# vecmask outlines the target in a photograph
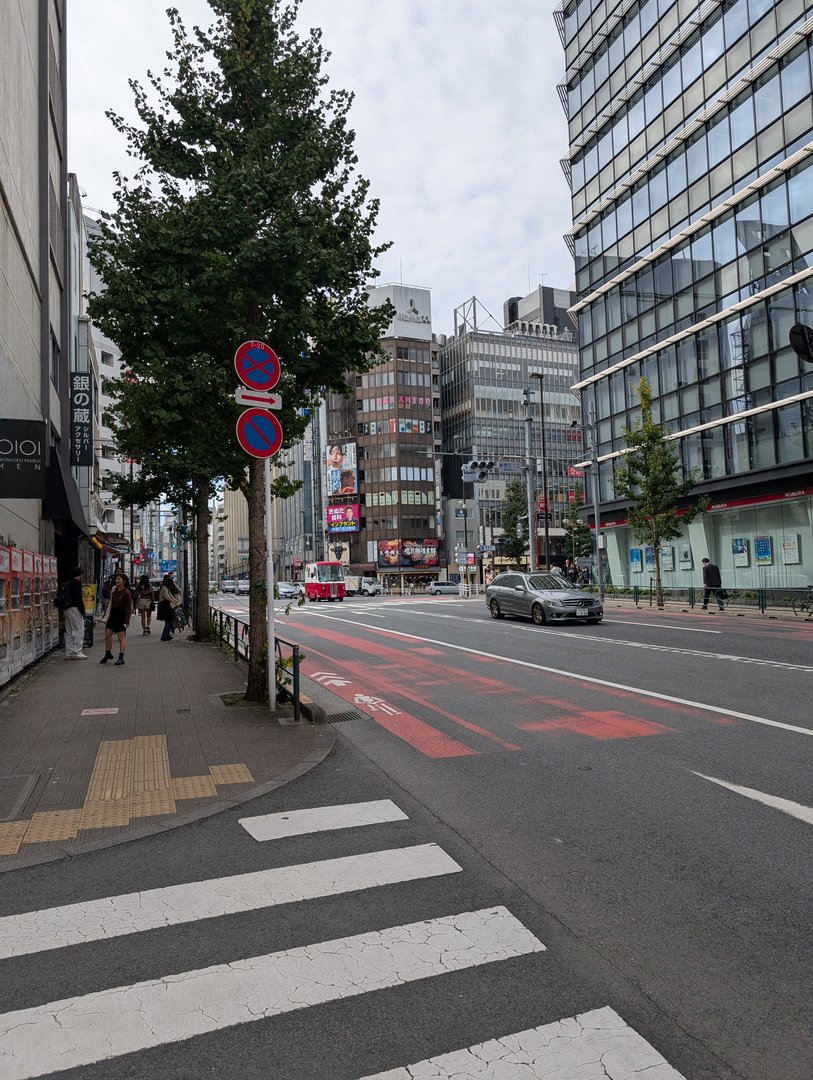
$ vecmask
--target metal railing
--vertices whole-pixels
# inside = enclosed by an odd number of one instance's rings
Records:
[[[275,695],[283,694],[291,699],[294,707],[294,719],[297,723],[301,718],[300,645],[275,635],[275,649],[277,660],[275,664],[276,680]],[[242,660],[248,662],[250,654],[249,633],[249,626],[247,621],[225,612],[218,608],[209,607],[209,619],[219,645],[232,651],[235,664]],[[290,673],[290,686],[287,680],[287,673]],[[291,650],[286,654],[283,653],[283,649]]]
[[[771,611],[794,613],[794,601],[806,591],[795,588],[728,589],[724,588],[726,595],[725,606],[749,610],[765,614]],[[653,579],[649,585],[619,587],[607,586],[605,601],[610,602],[614,599],[631,599],[635,606],[657,606],[657,591]],[[662,587],[661,592],[665,603],[693,608],[701,605],[704,589],[701,585],[680,588]],[[596,586],[581,586],[585,591],[596,592]],[[717,605],[713,593],[710,602]]]

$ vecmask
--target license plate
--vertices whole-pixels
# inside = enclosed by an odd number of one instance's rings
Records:
[[[577,617],[587,617],[588,613],[588,611],[583,609],[578,609],[576,612]]]

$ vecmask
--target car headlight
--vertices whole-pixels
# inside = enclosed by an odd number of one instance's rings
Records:
[[[550,606],[560,608],[565,607],[564,603],[561,599],[557,598],[547,598],[546,603]]]

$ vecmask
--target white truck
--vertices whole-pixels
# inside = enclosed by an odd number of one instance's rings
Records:
[[[382,592],[381,584],[374,578],[366,576],[350,575],[345,575],[345,591],[348,596],[360,594],[365,596],[376,595]]]

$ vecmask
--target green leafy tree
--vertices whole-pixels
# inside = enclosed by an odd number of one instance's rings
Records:
[[[113,113],[108,114],[141,165],[132,181],[117,175],[117,210],[91,251],[107,287],[91,304],[91,316],[119,346],[136,385],[119,397],[120,429],[139,430],[133,440],[146,448],[156,426],[141,410],[160,398],[158,439],[166,450],[149,463],[158,482],[169,457],[191,473],[196,494],[199,590],[204,594],[208,577],[205,532],[200,526],[213,482],[221,478],[243,488],[249,505],[250,659],[247,698],[262,701],[269,695],[263,658],[267,643],[264,604],[265,544],[263,465],[255,458],[246,459],[236,448],[233,353],[242,340],[266,340],[283,363],[281,419],[287,448],[302,437],[304,416],[327,392],[350,393],[349,373],[366,370],[380,359],[379,335],[391,318],[392,307],[368,308],[368,288],[380,248],[372,242],[379,207],[356,168],[353,132],[346,123],[353,96],[342,90],[327,91],[320,31],[299,35],[294,28],[301,0],[210,0],[214,25],[187,33],[176,10],[168,11],[174,41],[162,75],[148,74],[155,105],[139,82],[131,82],[139,123],[129,124]]]
[[[570,557],[574,560],[578,557],[591,555],[593,548],[592,534],[588,524],[583,518],[579,517],[578,510],[584,504],[582,488],[576,488],[574,501],[569,504],[567,513],[562,522],[562,526],[565,532],[565,547]]]
[[[628,450],[617,470],[613,486],[616,495],[629,500],[628,523],[637,541],[654,549],[657,605],[663,607],[660,550],[663,543],[682,535],[685,527],[708,508],[708,499],[701,499],[692,504],[687,501],[697,482],[697,475],[694,471],[685,476],[675,442],[667,439],[668,432],[652,419],[652,391],[648,381],[643,377],[639,383],[638,392],[641,404],[641,419],[634,429],[624,429],[624,437]]]
[[[525,485],[519,479],[507,483],[505,497],[502,504],[503,537],[502,554],[519,566],[529,549],[527,517],[527,498]]]

